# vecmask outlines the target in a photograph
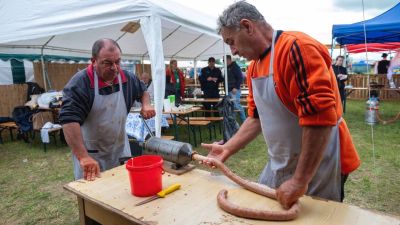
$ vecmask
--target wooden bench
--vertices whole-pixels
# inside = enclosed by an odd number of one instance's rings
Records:
[[[190,120],[189,123],[190,126],[206,126],[210,124],[210,121],[195,120],[193,121]],[[177,124],[180,125],[187,125],[187,121],[181,120],[182,119],[177,119]],[[174,125],[173,120],[169,119],[167,120],[169,125]]]
[[[192,129],[194,140],[194,145],[197,146],[196,139],[195,127],[198,127],[200,139],[200,142],[202,142],[202,138],[201,127],[207,126],[209,130],[210,136],[210,140],[212,139],[211,132],[211,125],[210,127],[211,121],[197,120],[190,120],[189,118],[189,126],[193,127],[192,128],[191,131]],[[177,125],[188,125],[188,122],[184,120],[180,119],[177,119],[176,122]],[[170,125],[174,125],[174,123],[172,119],[167,119],[168,124]],[[189,133],[188,135],[190,135]]]
[[[173,136],[161,136],[161,139],[166,140],[173,140],[176,138]]]
[[[210,121],[214,131],[214,136],[216,139],[216,128],[215,124],[217,123],[219,123],[219,127],[219,132],[222,133],[221,122],[220,124],[219,122],[223,121],[224,118],[222,117],[190,117],[190,121]],[[210,139],[212,139],[211,135],[210,134]]]
[[[10,135],[12,142],[13,140],[13,135],[12,131],[13,129],[16,130],[18,129],[18,125],[14,122],[5,122],[0,124],[0,143],[3,143],[3,140],[1,135],[3,131],[8,130],[9,130]]]
[[[219,121],[223,121],[223,117],[190,117],[190,121],[208,121],[212,122]]]

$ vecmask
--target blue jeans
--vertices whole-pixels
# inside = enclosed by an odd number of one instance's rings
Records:
[[[234,98],[234,101],[235,109],[240,110],[239,112],[240,118],[242,122],[246,120],[246,116],[243,108],[241,104],[240,105],[241,90],[237,90],[236,94],[233,94],[231,90],[229,93],[229,95],[233,100]]]

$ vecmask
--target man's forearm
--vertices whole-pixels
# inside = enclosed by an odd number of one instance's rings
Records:
[[[300,156],[296,170],[293,178],[302,183],[307,184],[311,181],[317,170],[319,166],[329,142],[332,126],[305,126],[303,128],[302,139],[302,143]]]
[[[241,126],[239,130],[237,132],[225,145],[226,148],[230,150],[232,154],[236,153],[238,151],[243,148],[250,142],[256,138],[260,133],[261,131],[261,127],[260,120],[255,118],[249,117],[248,117]]]
[[[63,131],[65,138],[66,141],[68,145],[71,149],[74,155],[79,159],[83,157],[87,157],[88,155],[87,151],[84,145],[80,127],[79,123],[74,122],[72,123],[68,123],[63,125]]]
[[[142,96],[141,101],[142,105],[147,106],[149,106],[151,104],[150,97],[149,93],[146,91],[145,91]]]

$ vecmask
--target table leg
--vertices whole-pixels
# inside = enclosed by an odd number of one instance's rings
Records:
[[[190,119],[189,114],[186,114],[187,125],[188,131],[188,143],[190,143],[190,138],[191,140],[190,135],[191,137],[190,132],[191,132],[190,127]],[[196,140],[195,137],[195,132],[194,135],[194,140]],[[195,145],[196,147],[196,142]]]
[[[80,225],[94,225],[98,224],[93,220],[86,216],[85,211],[85,203],[83,199],[79,197],[77,197],[78,202],[79,214]]]
[[[179,141],[177,128],[177,124],[176,115],[174,114],[169,114],[171,115],[173,119],[174,129],[174,134],[177,142],[178,141]]]

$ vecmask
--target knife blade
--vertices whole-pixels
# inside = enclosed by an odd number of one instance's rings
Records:
[[[155,195],[147,199],[136,204],[135,205],[135,206],[139,206],[147,203],[157,199],[159,198],[163,198],[167,195],[179,189],[180,189],[181,185],[179,184],[174,184],[159,192]]]

